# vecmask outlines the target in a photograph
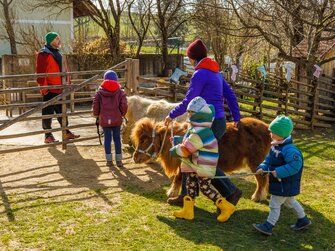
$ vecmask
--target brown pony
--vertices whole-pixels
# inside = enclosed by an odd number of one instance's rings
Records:
[[[227,123],[227,131],[223,137],[219,142],[219,150],[220,154],[218,166],[225,172],[229,173],[248,166],[253,173],[258,166],[265,158],[269,151],[271,139],[268,129],[268,125],[258,119],[252,118],[242,118],[238,125],[238,129],[235,128],[232,123]],[[169,140],[171,133],[171,123],[168,128],[161,122],[156,122],[147,118],[143,118],[136,123],[131,135],[133,141],[136,148],[133,158],[136,163],[144,163],[157,157],[161,159],[161,162],[167,176],[170,177],[174,176],[172,185],[168,192],[168,196],[173,197],[179,194],[181,183],[180,160],[170,156],[169,151],[171,144]],[[255,176],[257,183],[256,190],[252,196],[252,200],[257,201],[265,200],[267,193],[267,177]],[[173,135],[184,135],[187,129],[187,124],[183,123],[173,122]]]

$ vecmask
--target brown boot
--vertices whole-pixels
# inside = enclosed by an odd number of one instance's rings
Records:
[[[107,167],[113,167],[114,165],[113,161],[107,161],[106,164]]]
[[[54,142],[58,142],[58,140],[55,140],[54,136],[52,135],[50,135],[46,137],[44,141],[45,144],[54,143]]]
[[[178,197],[170,198],[168,198],[167,202],[168,204],[178,206],[183,207],[183,201],[184,195],[179,195]]]
[[[76,135],[69,131],[65,134],[64,139],[65,140],[75,139],[80,137],[80,135]]]
[[[227,201],[235,206],[236,206],[238,202],[242,195],[242,191],[237,188],[236,189],[231,195],[226,198]]]
[[[116,163],[117,167],[122,168],[124,167],[122,161],[120,160],[118,161],[117,159]]]

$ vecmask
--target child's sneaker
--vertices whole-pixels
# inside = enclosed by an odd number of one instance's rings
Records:
[[[296,231],[301,230],[305,228],[310,225],[311,225],[312,221],[308,219],[307,215],[304,216],[306,217],[298,219],[296,223],[290,226],[292,230]]]
[[[267,221],[265,223],[261,224],[252,224],[255,229],[260,232],[264,234],[269,236],[272,235],[272,229],[274,226],[270,223]]]

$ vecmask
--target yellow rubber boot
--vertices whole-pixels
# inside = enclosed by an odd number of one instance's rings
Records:
[[[176,218],[180,218],[188,220],[193,220],[194,218],[194,200],[189,196],[184,196],[183,201],[183,208],[180,210],[174,212],[173,214]]]
[[[236,209],[234,205],[230,203],[225,199],[224,198],[220,198],[216,200],[215,205],[219,208],[221,212],[217,219],[219,222],[223,222],[227,221],[230,217],[235,211]]]

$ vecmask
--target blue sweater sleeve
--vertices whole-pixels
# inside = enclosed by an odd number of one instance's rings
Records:
[[[173,139],[173,145],[176,145],[182,143],[183,139],[183,136],[174,136]]]
[[[286,148],[283,148],[283,151],[282,151],[284,159],[286,163],[285,165],[280,166],[276,168],[277,177],[280,178],[285,178],[293,175],[299,172],[301,169],[303,165],[303,160],[302,156],[300,152],[297,148],[293,146],[290,146]]]
[[[261,169],[265,170],[263,171],[268,171],[270,168],[269,163],[270,165],[270,154],[268,154],[265,159],[256,169],[256,170]]]
[[[200,96],[202,89],[203,89],[204,81],[201,81],[201,76],[197,70],[193,75],[190,81],[190,85],[185,97],[182,102],[173,109],[169,114],[170,118],[174,119],[175,118],[185,113],[187,109],[187,107],[189,103],[194,97],[199,96]]]
[[[240,111],[238,103],[237,98],[234,92],[227,82],[223,78],[223,97],[224,97],[226,101],[231,114],[233,119],[233,121],[237,122],[240,121]]]

